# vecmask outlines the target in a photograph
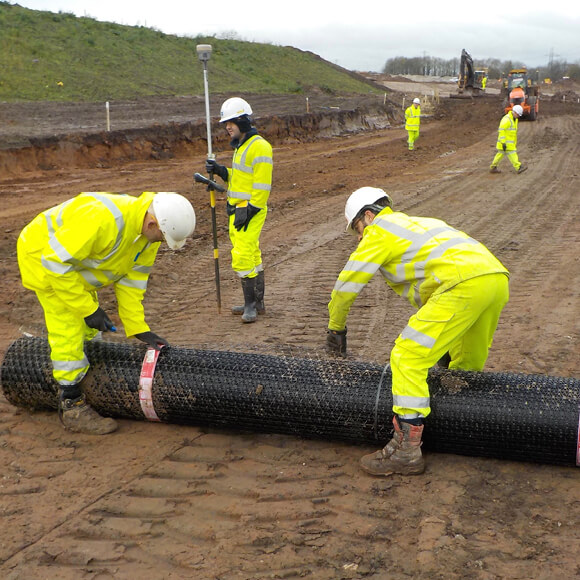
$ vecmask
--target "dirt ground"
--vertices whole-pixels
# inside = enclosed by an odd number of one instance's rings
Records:
[[[118,433],[99,438],[66,433],[54,413],[32,413],[12,407],[0,394],[0,577],[10,580],[203,579],[329,578],[420,579],[560,579],[580,576],[580,471],[576,468],[429,453],[424,476],[372,478],[358,469],[358,457],[376,449],[272,434],[251,434],[121,419]],[[39,212],[82,191],[177,191],[188,196],[196,208],[199,223],[193,239],[179,253],[161,249],[144,303],[151,328],[178,346],[245,347],[271,352],[285,346],[323,356],[328,301],[335,279],[356,243],[344,230],[343,205],[351,191],[366,184],[389,190],[398,208],[414,215],[440,217],[486,244],[511,271],[511,299],[503,313],[486,370],[580,377],[580,105],[545,101],[538,122],[520,123],[518,150],[529,171],[517,176],[504,158],[501,175],[489,175],[499,117],[499,102],[491,97],[475,100],[448,99],[426,110],[416,152],[407,153],[399,110],[390,111],[388,128],[349,129],[337,136],[300,138],[274,133],[275,178],[262,243],[266,273],[266,315],[245,326],[227,310],[241,299],[241,290],[230,269],[223,196],[218,201],[222,312],[217,314],[209,200],[205,187],[191,183],[193,171],[204,172],[205,146],[161,158],[99,165],[91,155],[84,165],[62,149],[60,166],[44,171],[12,160],[12,171],[1,176],[0,307],[0,358],[22,332],[43,335],[42,312],[33,294],[20,288],[14,245],[21,228]],[[383,363],[412,309],[376,278],[356,301],[348,320],[350,358]],[[80,125],[69,113],[61,118],[55,106],[50,123],[40,104],[33,108],[46,125],[42,131],[30,120],[31,108],[1,105],[3,120],[10,119],[10,141],[26,145],[32,136],[57,135]],[[303,97],[283,111],[302,123]],[[103,290],[100,302],[110,314],[116,313],[113,293]],[[222,135],[215,152],[226,163],[231,154]],[[158,123],[164,125],[170,106],[159,109]]]

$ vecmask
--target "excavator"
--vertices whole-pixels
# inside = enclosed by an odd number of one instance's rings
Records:
[[[473,96],[479,96],[484,89],[484,79],[487,79],[487,68],[483,68],[478,70],[474,70],[473,60],[470,54],[464,49],[462,49],[459,72],[458,83],[458,94],[457,98],[469,98]]]
[[[504,89],[503,91],[504,99],[503,103],[504,113],[507,113],[514,105],[518,104],[522,106],[523,110],[522,118],[527,119],[532,121],[536,120],[539,110],[539,86],[533,82],[532,78],[525,67],[510,70],[504,82]]]

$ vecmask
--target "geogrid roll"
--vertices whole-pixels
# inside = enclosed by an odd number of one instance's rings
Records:
[[[297,436],[371,444],[384,445],[392,434],[391,374],[380,366],[358,362],[172,347],[161,352],[156,365],[150,402],[159,421],[258,432],[291,434]],[[481,373],[432,369],[429,374],[432,411],[425,423],[424,446],[432,451],[573,466],[577,464],[579,443],[580,381],[568,378],[508,373]],[[86,353],[92,367],[82,383],[87,399],[100,414],[121,418],[145,419],[138,388],[146,349],[140,345],[94,341],[86,344]],[[9,347],[1,367],[1,385],[7,400],[16,407],[57,410],[57,390],[53,379],[47,340],[39,338],[20,338]]]

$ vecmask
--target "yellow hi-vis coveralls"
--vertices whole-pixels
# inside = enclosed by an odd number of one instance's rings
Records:
[[[501,120],[498,130],[498,139],[496,147],[497,151],[490,168],[496,167],[504,156],[504,144],[508,158],[516,171],[520,169],[521,163],[518,158],[517,149],[517,139],[518,119],[514,119],[511,109]]]
[[[259,239],[267,214],[267,202],[271,191],[273,167],[273,157],[272,148],[268,141],[255,132],[251,135],[234,150],[232,168],[228,168],[228,187],[227,196],[229,220],[229,235],[232,245],[232,268],[240,278],[254,278],[263,268]],[[254,215],[247,225],[239,230],[234,227],[235,215],[235,208],[248,208]]]
[[[447,351],[452,359],[449,368],[480,371],[485,364],[501,312],[509,297],[507,269],[482,244],[438,219],[412,217],[385,207],[365,230],[362,239],[337,279],[329,305],[329,329],[344,330],[348,313],[355,299],[376,272],[380,271],[389,286],[418,309],[396,340],[390,357],[394,413],[405,419],[425,417],[430,413],[430,399],[427,381],[428,372]]]
[[[415,141],[419,138],[421,107],[417,105],[413,104],[405,110],[405,119],[406,121],[405,128],[408,132],[408,149],[413,151]]]
[[[97,289],[114,283],[119,315],[128,337],[150,330],[144,319],[143,300],[150,272],[160,244],[150,242],[141,234],[145,215],[155,195],[151,191],[138,196],[100,193],[83,193],[38,215],[20,234],[17,244],[18,261],[24,287],[34,290],[44,310],[50,347],[54,378],[61,386],[71,386],[80,382],[90,367],[84,352],[84,341],[95,337],[99,332],[87,326],[84,319],[98,308]]]

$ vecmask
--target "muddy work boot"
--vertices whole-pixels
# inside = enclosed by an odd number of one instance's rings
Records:
[[[73,432],[94,435],[102,435],[111,433],[117,429],[117,422],[113,419],[100,416],[86,401],[83,395],[75,399],[71,399],[61,398],[59,405],[59,416],[65,428]]]
[[[490,173],[494,174],[498,174],[502,172],[495,166],[492,166],[490,169]]]
[[[244,297],[244,311],[242,315],[242,321],[245,323],[251,323],[255,322],[257,318],[256,303],[256,296],[255,292],[256,288],[255,277],[253,278],[242,278],[241,280]]]
[[[423,473],[425,468],[420,446],[423,429],[423,425],[417,426],[401,421],[394,417],[393,422],[395,431],[393,437],[384,448],[374,453],[362,457],[360,461],[361,468],[366,472],[372,475],[386,476],[393,474],[410,475]]]
[[[255,277],[256,283],[256,288],[255,292],[256,300],[256,308],[257,314],[262,315],[266,313],[266,310],[264,304],[264,296],[265,288],[264,275],[264,271],[262,271]],[[230,309],[234,315],[243,315],[246,306],[238,305],[240,306],[234,306]]]
[[[517,174],[520,174],[527,170],[528,168],[527,166],[521,165],[517,171]]]

